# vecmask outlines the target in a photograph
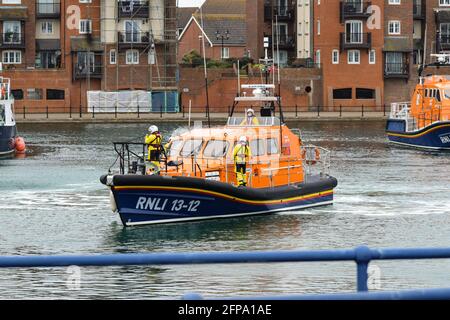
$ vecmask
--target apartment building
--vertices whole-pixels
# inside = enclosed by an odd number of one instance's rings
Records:
[[[48,107],[52,112],[85,111],[92,107],[92,99],[97,96],[109,97],[108,104],[127,104],[127,101],[118,101],[119,92],[143,91],[147,98],[147,111],[156,111],[163,110],[174,111],[178,110],[176,49],[177,51],[176,0],[157,0],[153,1],[129,0],[0,0],[0,47],[4,75],[12,78],[13,90],[19,109],[25,105],[29,112],[38,111]],[[116,102],[112,97],[115,92]]]

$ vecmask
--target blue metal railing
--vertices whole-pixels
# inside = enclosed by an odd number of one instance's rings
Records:
[[[284,296],[278,297],[245,297],[245,299],[331,299],[336,300],[347,299],[450,299],[450,289],[434,289],[407,291],[383,292],[368,292],[368,267],[370,262],[374,260],[407,260],[430,259],[450,259],[450,248],[394,249],[373,249],[362,246],[355,249],[303,251],[237,252],[201,253],[161,253],[139,254],[122,254],[79,256],[0,256],[0,268],[35,268],[75,266],[108,266],[153,265],[175,265],[243,263],[272,263],[352,261],[356,262],[357,280],[357,293],[343,294]],[[189,294],[184,297],[190,299],[200,299],[201,295]]]

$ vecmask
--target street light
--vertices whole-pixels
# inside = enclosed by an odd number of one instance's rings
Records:
[[[221,54],[221,58],[223,61],[224,55],[224,40],[229,40],[229,36],[230,34],[228,29],[227,29],[224,34],[220,34],[222,33],[218,30],[216,32],[216,39],[219,40],[221,39],[221,47],[222,45]]]

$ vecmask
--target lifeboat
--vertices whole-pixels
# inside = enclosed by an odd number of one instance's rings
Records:
[[[434,150],[450,150],[450,76],[435,76],[419,77],[420,81],[415,89],[410,102],[394,103],[391,106],[391,112],[387,123],[386,130],[389,141],[395,144],[423,149]],[[446,55],[435,55],[441,60],[433,64],[435,66],[448,65],[447,61],[450,56]]]
[[[150,164],[146,162],[147,145],[140,143],[117,142],[113,145],[117,154],[118,169],[102,176],[99,180],[111,190],[111,208],[119,214],[122,222],[126,226],[190,221],[220,218],[227,218],[276,213],[332,204],[337,180],[328,173],[330,166],[330,152],[323,148],[303,144],[299,129],[291,129],[284,123],[280,106],[280,117],[274,116],[275,104],[280,102],[279,98],[268,93],[275,88],[271,85],[246,85],[243,89],[254,89],[254,96],[238,96],[228,118],[226,125],[212,128],[197,127],[171,137],[161,161],[160,171],[156,174],[148,174],[148,168]],[[239,187],[233,155],[234,148],[242,136],[246,136],[251,153],[245,171],[247,184]],[[257,100],[262,104],[260,114],[250,122],[245,116],[234,116],[234,111],[239,102],[250,102],[254,105]],[[261,95],[261,89],[265,94]]]

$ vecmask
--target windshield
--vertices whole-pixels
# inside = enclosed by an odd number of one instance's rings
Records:
[[[212,140],[207,143],[207,144],[203,153],[204,157],[215,157],[213,158],[219,157],[223,157],[226,153],[230,144],[226,141],[220,140]]]
[[[450,101],[450,88],[444,90],[444,95],[445,99],[449,99]]]
[[[174,140],[171,144],[168,151],[168,156],[171,157],[175,157],[179,155],[182,145],[183,140]]]
[[[182,149],[181,150],[181,155],[182,157],[186,157],[194,155],[197,155],[201,149],[201,148],[203,144],[203,140],[198,139],[194,139],[192,140],[187,140],[184,144]]]

